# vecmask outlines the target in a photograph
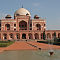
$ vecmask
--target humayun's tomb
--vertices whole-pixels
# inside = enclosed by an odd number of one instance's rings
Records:
[[[59,38],[60,38],[60,30],[46,30],[46,19],[43,19],[41,18],[37,15],[34,16],[34,19],[31,19],[31,15],[29,11],[28,10],[24,8],[21,8],[17,10],[14,14],[14,19],[12,19],[11,15],[8,15],[4,18],[6,19],[1,19],[0,22],[0,40],[4,40],[2,41],[7,40],[30,40],[28,39],[36,40],[34,39],[38,40],[42,40],[43,38],[43,32],[45,31],[46,36],[46,40],[47,38],[52,39],[54,36],[54,32],[56,32],[56,37]]]

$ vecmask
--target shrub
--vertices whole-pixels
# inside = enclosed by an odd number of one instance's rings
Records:
[[[14,43],[14,41],[7,40],[9,41],[0,41],[0,47],[6,47]]]

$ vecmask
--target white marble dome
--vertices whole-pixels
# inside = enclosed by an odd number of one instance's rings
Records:
[[[17,10],[16,11],[14,14],[14,16],[21,15],[26,15],[31,16],[30,12],[26,9],[25,8],[21,8]]]

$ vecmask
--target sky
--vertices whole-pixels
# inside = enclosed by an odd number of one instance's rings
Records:
[[[33,18],[35,14],[36,16],[36,14],[42,18],[46,18],[46,22],[47,30],[60,30],[60,0],[0,0],[0,19],[4,18],[7,14],[9,14],[13,17],[14,16],[14,12],[18,9],[22,7],[22,4],[24,8],[30,11],[31,15],[31,18]]]

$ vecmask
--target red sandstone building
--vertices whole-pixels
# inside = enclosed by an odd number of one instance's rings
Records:
[[[38,40],[36,39],[40,40],[43,39],[43,31],[45,31],[46,36],[46,40],[47,38],[52,39],[54,36],[54,32],[56,32],[56,37],[60,38],[60,30],[46,30],[46,20],[41,18],[37,15],[34,16],[34,19],[31,19],[31,15],[29,11],[24,8],[21,8],[17,10],[14,14],[14,19],[11,19],[13,18],[9,15],[6,16],[5,19],[1,19],[0,22],[0,40],[23,40],[27,39],[27,40],[31,39],[36,40],[34,39]]]

